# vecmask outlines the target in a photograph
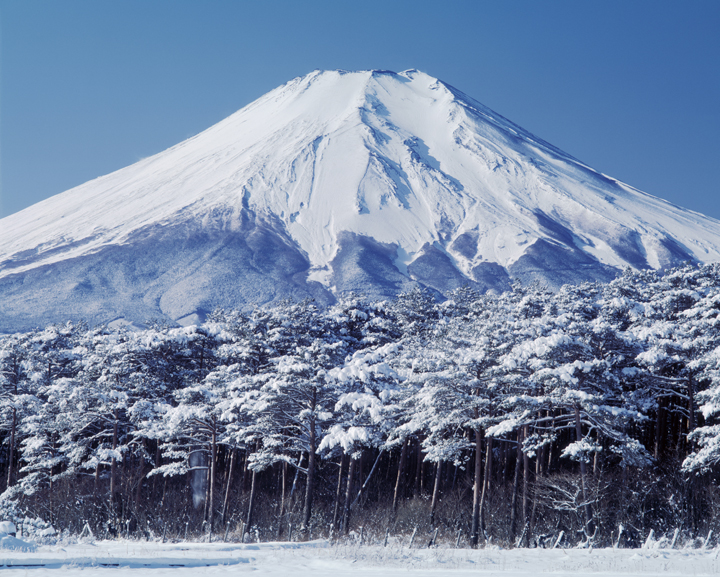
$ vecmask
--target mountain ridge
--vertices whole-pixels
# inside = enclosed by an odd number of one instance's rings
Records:
[[[382,298],[421,284],[443,295],[464,283],[482,290],[506,290],[514,277],[524,282],[540,281],[552,287],[585,280],[610,280],[621,268],[662,268],[686,261],[703,262],[720,260],[720,222],[670,204],[604,175],[525,130],[451,86],[420,71],[315,71],[286,83],[204,131],[154,156],[55,196],[0,221],[0,309],[9,328],[82,314],[98,323],[124,318],[135,323],[153,316],[175,321],[206,314],[216,306],[241,307],[288,297],[331,301],[340,293],[355,289]],[[144,265],[142,250],[155,265]]]

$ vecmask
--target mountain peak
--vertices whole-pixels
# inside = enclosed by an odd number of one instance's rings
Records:
[[[240,306],[287,296],[312,296],[325,301],[348,289],[386,296],[420,283],[442,293],[467,283],[496,290],[508,288],[511,277],[550,284],[610,278],[622,267],[659,268],[686,260],[707,261],[720,257],[720,223],[669,204],[600,174],[531,134],[451,86],[417,70],[315,71],[282,85],[211,128],[163,152],[51,198],[0,221],[0,293],[8,309],[52,292],[45,273],[65,280],[47,315],[81,314],[100,321],[116,317],[165,316],[175,320],[220,306]],[[155,256],[147,264],[138,250]],[[126,272],[119,286],[117,267]],[[56,304],[61,297],[75,307]]]

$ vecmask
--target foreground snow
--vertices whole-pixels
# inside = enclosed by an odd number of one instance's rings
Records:
[[[110,575],[114,577],[145,574],[152,568],[152,575],[195,575],[252,573],[258,575],[290,575],[294,577],[334,575],[370,575],[382,577],[400,574],[412,576],[467,575],[497,575],[526,576],[549,573],[558,577],[582,574],[601,576],[656,575],[717,575],[720,571],[720,550],[684,549],[680,550],[658,549],[574,549],[562,550],[528,549],[506,550],[491,548],[478,550],[460,549],[409,549],[398,542],[387,547],[348,545],[331,545],[326,542],[241,544],[217,543],[169,543],[124,541],[102,542],[60,546],[42,546],[32,553],[2,551],[0,567],[33,568],[32,575]]]

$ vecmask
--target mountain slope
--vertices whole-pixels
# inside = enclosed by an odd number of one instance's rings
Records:
[[[327,303],[339,292],[354,290],[387,297],[419,283],[443,293],[469,282],[481,289],[505,290],[512,278],[542,281],[552,286],[589,279],[609,280],[621,267],[660,268],[684,261],[716,261],[720,256],[720,222],[677,207],[600,174],[510,122],[455,89],[423,73],[411,70],[398,74],[382,71],[317,71],[279,87],[199,135],[122,170],[94,180],[0,220],[0,312],[8,329],[81,316],[98,323],[121,318],[137,322],[154,316],[191,321],[218,306],[233,307],[283,298],[315,298]]]

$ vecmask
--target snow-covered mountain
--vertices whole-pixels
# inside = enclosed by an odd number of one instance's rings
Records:
[[[468,283],[482,289],[504,290],[514,277],[526,283],[537,279],[551,286],[592,279],[609,280],[623,267],[660,268],[686,261],[720,261],[720,222],[673,205],[599,173],[519,127],[454,88],[423,73],[411,70],[397,74],[385,71],[316,71],[279,87],[204,132],[154,156],[70,190],[0,220],[0,330],[15,330],[70,318],[84,318],[91,322],[141,322],[151,317],[191,322],[217,307],[233,308],[285,298],[312,297],[327,303],[344,290],[376,296],[390,296],[418,284],[443,293]]]

